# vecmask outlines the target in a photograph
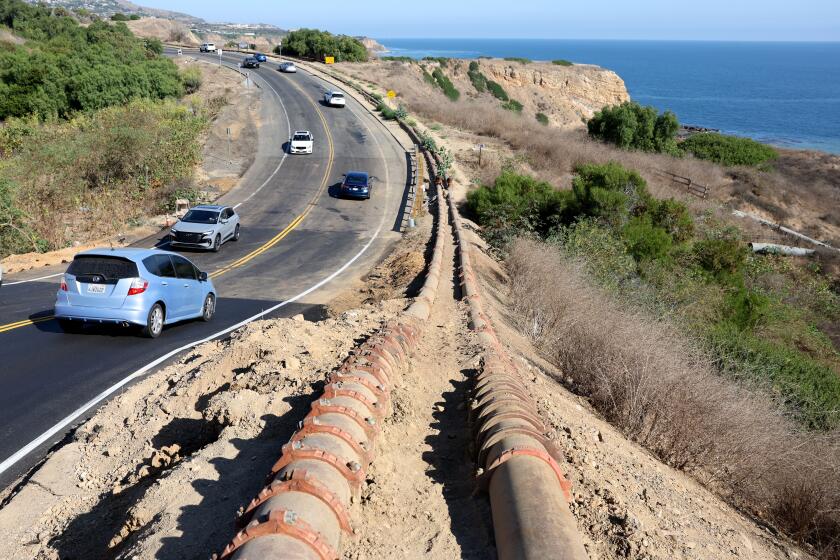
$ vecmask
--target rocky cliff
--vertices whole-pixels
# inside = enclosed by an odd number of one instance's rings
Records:
[[[527,63],[511,62],[494,59],[483,59],[478,61],[480,70],[487,78],[501,84],[509,96],[523,104],[525,110],[544,113],[553,124],[566,128],[579,127],[603,106],[618,104],[630,99],[625,83],[616,73],[596,66],[586,65],[562,66],[546,63]],[[474,90],[471,84],[465,82],[464,91]]]

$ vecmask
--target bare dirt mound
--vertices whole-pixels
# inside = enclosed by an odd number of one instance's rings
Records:
[[[194,46],[199,45],[201,41],[183,24],[174,20],[152,17],[146,17],[138,20],[127,21],[126,24],[135,35],[142,37],[158,38],[162,41]]]

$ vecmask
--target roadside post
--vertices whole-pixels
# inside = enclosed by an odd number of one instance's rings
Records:
[[[222,49],[218,49],[217,52],[218,52],[219,60],[219,67],[223,66],[222,65],[222,57],[223,53]]]
[[[227,153],[228,151],[228,163],[230,164],[232,163],[231,156],[231,131],[230,127],[227,127],[226,130],[227,142],[228,148]]]
[[[481,167],[482,157],[482,153],[484,146],[484,144],[478,144],[479,153],[478,160],[478,166]]]

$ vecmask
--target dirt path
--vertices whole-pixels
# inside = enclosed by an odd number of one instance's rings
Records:
[[[378,560],[383,558],[478,559],[495,557],[488,502],[483,495],[474,496],[474,465],[470,454],[471,440],[467,419],[466,399],[477,351],[465,326],[464,306],[455,299],[458,285],[450,274],[442,278],[433,310],[418,350],[413,357],[410,368],[402,374],[403,384],[392,393],[394,413],[386,422],[377,456],[373,464],[356,518],[357,544],[349,546],[343,557],[355,560]],[[455,258],[451,237],[446,237],[444,263],[453,263]]]

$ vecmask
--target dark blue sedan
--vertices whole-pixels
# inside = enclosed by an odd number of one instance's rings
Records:
[[[371,184],[371,180],[367,172],[350,171],[345,175],[340,188],[340,195],[348,197],[366,199],[370,199]]]
[[[265,54],[260,53],[256,53],[252,56],[259,62],[262,63],[267,61],[267,58]]]

